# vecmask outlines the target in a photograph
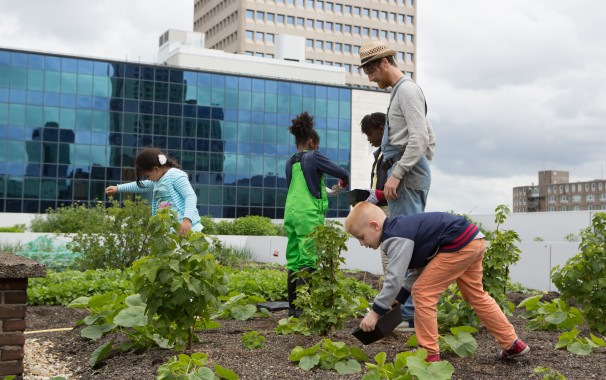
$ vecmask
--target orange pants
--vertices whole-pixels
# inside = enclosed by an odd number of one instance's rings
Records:
[[[509,349],[517,338],[516,332],[494,299],[483,289],[482,280],[483,273],[482,262],[485,250],[485,239],[475,239],[459,251],[438,253],[429,263],[414,284],[412,290],[415,311],[414,318],[415,328],[419,345],[425,348],[429,354],[439,354],[437,315],[436,307],[441,295],[454,280],[457,284],[465,301],[469,303],[491,334],[496,338],[497,344],[500,348]]]

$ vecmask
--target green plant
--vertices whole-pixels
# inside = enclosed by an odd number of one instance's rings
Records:
[[[116,200],[112,200],[112,206],[107,209],[107,217],[100,220],[93,231],[82,231],[72,238],[72,242],[67,245],[70,250],[81,253],[81,257],[76,260],[77,265],[82,269],[115,268],[127,268],[137,259],[147,254],[151,232],[148,228],[150,218],[151,208],[146,201],[138,197],[134,201],[125,199],[122,208]]]
[[[495,210],[495,222],[497,226],[496,230],[490,233],[485,233],[489,242],[483,261],[483,289],[489,293],[506,313],[510,313],[513,309],[513,305],[508,301],[506,292],[509,281],[509,267],[513,265],[519,261],[521,251],[516,244],[520,242],[520,238],[516,232],[512,230],[501,230],[500,228],[507,218],[510,213],[509,207],[500,204]]]
[[[219,296],[219,301],[226,301],[221,304],[213,318],[244,320],[248,320],[257,314],[257,308],[256,304],[267,301],[265,299],[257,296],[249,296],[245,294],[232,292],[227,297],[223,296]],[[269,312],[263,308],[258,311],[263,315],[268,316]]]
[[[448,352],[453,352],[460,357],[467,357],[473,355],[477,349],[478,345],[476,339],[470,334],[477,332],[477,329],[469,326],[460,326],[458,327],[454,327],[450,329],[452,335],[448,334],[439,336],[441,351]]]
[[[243,346],[250,349],[258,349],[263,348],[264,344],[267,340],[264,336],[260,335],[258,331],[249,331],[251,332],[244,333],[241,339]]]
[[[0,232],[13,233],[20,233],[24,232],[26,228],[25,225],[26,224],[17,224],[11,227],[6,226],[0,227]]]
[[[306,283],[297,287],[297,298],[294,303],[303,310],[299,319],[313,334],[328,335],[342,328],[347,321],[353,316],[357,316],[361,311],[369,307],[368,300],[355,297],[345,291],[343,283],[344,276],[338,267],[345,262],[342,253],[347,250],[346,242],[349,235],[338,227],[341,223],[330,221],[325,225],[317,225],[308,236],[313,242],[313,248],[316,255],[316,270],[310,274],[305,271],[301,271],[300,276],[308,279]]]
[[[203,228],[203,232],[207,235],[213,235],[217,234],[217,227],[212,217],[208,216],[200,216],[200,222]]]
[[[190,349],[194,337],[193,328],[197,319],[210,320],[210,309],[216,306],[218,296],[226,293],[224,274],[212,256],[208,252],[208,243],[202,233],[179,234],[181,224],[177,221],[175,212],[169,209],[162,209],[150,220],[150,254],[134,262],[133,286],[147,306],[146,311],[149,317],[157,315],[151,322],[158,333],[169,340],[177,350]]]
[[[285,335],[298,333],[307,336],[311,334],[310,330],[304,325],[300,323],[298,318],[294,317],[287,317],[289,318],[284,318],[278,321],[278,324],[275,329],[275,332],[280,335]]]
[[[571,329],[573,330],[561,334],[556,345],[556,349],[566,348],[570,352],[579,355],[588,355],[593,352],[594,349],[600,347],[606,347],[606,343],[603,339],[599,338],[592,334],[590,334],[590,338],[577,338],[580,331],[576,329]]]
[[[551,279],[560,292],[562,299],[567,302],[575,302],[582,306],[582,311],[590,328],[602,334],[606,333],[606,294],[604,290],[606,286],[606,213],[601,212],[594,214],[591,225],[581,232],[581,241],[579,245],[580,253],[569,259],[563,267],[555,266],[551,272]]]
[[[273,224],[269,218],[265,217],[251,215],[234,219],[233,221],[221,221],[216,224],[217,234],[222,235],[238,235],[261,236],[277,236],[279,231],[277,226]]]
[[[384,379],[391,380],[411,380],[415,378],[421,380],[444,380],[451,379],[454,372],[454,367],[447,361],[427,363],[423,360],[427,357],[427,351],[421,348],[415,351],[402,352],[397,354],[393,362],[386,362],[386,352],[381,352],[374,356],[375,363],[366,362],[365,365],[369,371],[362,377],[362,380],[380,380]]]
[[[233,268],[242,268],[244,265],[253,261],[254,255],[251,249],[247,247],[224,246],[222,242],[215,238],[211,238],[212,244],[210,247],[209,251],[213,256],[221,265]]]
[[[277,301],[286,299],[286,281],[287,275],[285,271],[272,269],[264,269],[254,266],[240,269],[241,270],[234,270],[227,268],[227,286],[230,292],[244,293],[248,295],[255,295],[271,301]]]
[[[333,342],[329,339],[324,339],[319,343],[306,349],[300,346],[296,346],[289,355],[289,359],[294,362],[299,362],[299,367],[307,371],[312,369],[317,366],[323,369],[330,369],[335,370],[340,374],[349,374],[358,373],[362,370],[359,361],[363,361],[368,360],[366,353],[357,347],[349,346],[342,342]]]
[[[7,252],[14,253],[22,250],[23,246],[20,242],[15,243],[5,242],[0,242],[0,252]]]
[[[192,380],[213,379],[217,376],[224,379],[231,380],[235,380],[240,379],[238,375],[232,371],[216,364],[213,364],[215,372],[207,367],[208,363],[207,355],[203,353],[194,353],[190,355],[182,354],[173,357],[167,362],[161,365],[158,369],[158,373],[157,380]]]
[[[133,292],[130,276],[130,272],[118,270],[89,270],[84,272],[70,270],[62,272],[58,272],[48,271],[46,278],[30,278],[28,281],[28,305],[67,305],[75,299],[79,297],[101,294],[112,291],[121,291],[129,294]]]
[[[572,233],[565,235],[564,237],[564,241],[571,242],[579,242],[580,240],[579,236],[576,235]]]
[[[530,330],[569,330],[584,323],[584,319],[581,313],[577,308],[568,306],[563,300],[557,298],[549,302],[541,302],[542,294],[536,296],[528,297],[519,304],[517,308],[525,308],[525,312],[520,316],[531,321],[526,327]]]
[[[463,325],[479,328],[480,324],[480,320],[474,312],[470,305],[464,301],[457,285],[453,283],[449,287],[441,296],[440,300],[437,307],[437,314],[438,324],[440,331],[447,331],[451,328]]]
[[[559,372],[548,367],[543,367],[539,366],[534,368],[534,372],[539,374],[543,374],[542,380],[566,380],[566,378],[560,373]]]
[[[56,209],[49,208],[44,216],[39,214],[34,217],[30,224],[30,231],[35,232],[62,233],[95,233],[106,217],[105,206],[100,202],[88,207],[84,204],[76,203],[66,206],[62,206]]]

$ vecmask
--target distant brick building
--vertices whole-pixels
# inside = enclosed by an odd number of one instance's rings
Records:
[[[513,213],[533,212],[568,211],[601,210],[606,210],[606,179],[599,179],[570,183],[569,180],[569,172],[549,170],[550,171],[539,171],[538,174],[539,179],[538,186],[533,184],[529,186],[521,186],[513,188]]]

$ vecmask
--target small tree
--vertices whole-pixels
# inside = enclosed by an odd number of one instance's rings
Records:
[[[157,332],[168,340],[177,350],[190,349],[194,338],[193,329],[196,320],[208,321],[211,317],[210,310],[217,307],[217,297],[227,292],[225,276],[213,256],[207,253],[208,243],[202,233],[180,234],[180,225],[173,210],[167,209],[160,209],[150,223],[150,253],[133,264],[134,273],[133,280],[134,289],[139,293],[146,304],[146,313]],[[157,317],[152,319],[156,313]]]
[[[591,329],[595,330],[602,334],[606,333],[606,287],[606,213],[599,212],[593,216],[592,225],[581,231],[581,241],[579,245],[581,252],[568,260],[564,266],[555,266],[551,272],[551,278],[561,294],[561,298],[566,301],[575,301],[582,306],[582,311]]]
[[[294,303],[303,310],[299,321],[313,333],[324,335],[330,335],[335,331],[343,328],[344,324],[362,308],[368,306],[368,302],[354,297],[344,290],[344,276],[338,267],[346,261],[341,254],[347,250],[346,243],[349,235],[338,227],[341,223],[329,221],[326,225],[318,225],[308,236],[313,242],[314,250],[317,256],[316,263],[317,270],[309,274],[303,271],[300,275],[309,279],[308,283],[297,287],[297,298]]]

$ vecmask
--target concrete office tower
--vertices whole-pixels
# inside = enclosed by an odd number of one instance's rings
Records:
[[[283,35],[303,36],[305,40],[304,51],[305,62],[310,63],[341,67],[348,73],[346,80],[348,85],[363,87],[373,86],[358,69],[359,59],[358,53],[360,46],[374,40],[380,39],[388,42],[391,48],[397,51],[397,62],[400,69],[409,77],[416,79],[416,21],[416,0],[369,0],[365,1],[349,0],[326,1],[316,0],[194,0],[194,31],[205,33],[205,47],[232,53],[274,58],[278,59],[283,54],[279,49],[278,36]]]

